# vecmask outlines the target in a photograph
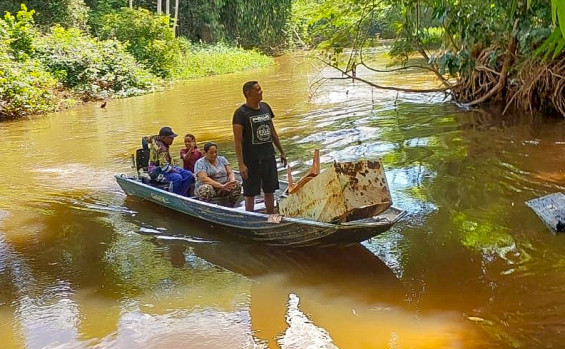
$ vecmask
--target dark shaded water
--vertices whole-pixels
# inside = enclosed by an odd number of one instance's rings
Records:
[[[49,116],[0,124],[5,178],[0,188],[0,331],[3,348],[81,347],[303,348],[309,345],[328,348],[454,348],[561,347],[565,341],[565,239],[550,234],[523,202],[548,193],[565,190],[565,124],[564,120],[460,110],[437,95],[406,95],[369,89],[357,83],[340,80],[328,81],[313,93],[308,87],[319,79],[316,68],[299,57],[282,57],[276,66],[266,70],[188,81],[159,94],[109,102],[106,110],[92,104]],[[126,198],[114,181],[113,174],[129,172],[129,156],[139,145],[140,136],[156,132],[161,125],[170,125],[177,133],[194,132],[200,144],[214,139],[228,159],[235,161],[231,139],[231,114],[242,99],[240,85],[249,78],[259,80],[277,116],[276,125],[297,176],[306,169],[313,149],[320,147],[323,162],[383,157],[395,205],[408,211],[407,217],[387,233],[360,245],[344,248],[291,250],[267,248],[234,239],[225,231],[152,204]],[[382,84],[409,86],[431,86],[431,76],[408,72],[375,77]],[[176,153],[182,144],[179,139],[173,146]]]

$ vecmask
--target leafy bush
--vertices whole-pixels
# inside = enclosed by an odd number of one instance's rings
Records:
[[[38,61],[29,58],[29,54],[33,53],[31,42],[37,35],[33,28],[32,12],[28,12],[22,4],[22,10],[15,19],[11,14],[7,13],[4,20],[0,20],[0,119],[19,117],[31,114],[52,111],[57,108],[57,101],[53,91],[56,87],[56,81],[49,73],[45,71]]]
[[[22,3],[26,4],[27,8],[34,9],[37,16],[35,19],[37,24],[45,27],[59,24],[65,27],[73,27],[85,30],[87,29],[88,12],[88,8],[83,0],[0,0],[0,14],[7,12],[15,13],[20,10]]]
[[[8,11],[4,16],[3,26],[6,34],[9,39],[9,45],[13,54],[15,59],[22,61],[27,59],[34,51],[32,43],[39,35],[38,31],[34,27],[33,10],[28,11],[25,4],[21,4],[21,9],[14,18]]]
[[[108,14],[103,17],[103,24],[99,31],[100,37],[104,39],[115,39],[128,44],[127,49],[134,57],[152,72],[160,77],[167,78],[174,76],[175,68],[180,64],[181,56],[181,50],[179,42],[175,39],[169,16],[155,15],[144,9],[135,9],[123,8],[117,12]]]
[[[44,65],[65,87],[70,88],[83,95],[85,100],[116,95],[122,97],[140,94],[154,91],[159,83],[158,79],[138,65],[133,57],[127,53],[123,44],[114,40],[99,41],[94,38],[85,35],[77,29],[67,29],[57,26],[52,29],[50,33],[42,37],[34,44],[36,55]]]
[[[20,117],[32,114],[53,111],[57,108],[57,101],[53,91],[56,87],[56,81],[49,73],[44,71],[40,64],[36,60],[17,61],[13,60],[10,54],[9,46],[2,42],[0,45],[0,119]]]

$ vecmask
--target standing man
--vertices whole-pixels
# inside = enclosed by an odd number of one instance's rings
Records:
[[[170,186],[169,191],[181,195],[188,195],[190,186],[196,181],[192,172],[179,167],[175,166],[172,158],[170,154],[169,148],[177,134],[173,132],[170,127],[162,127],[157,135],[146,137],[142,139],[149,144],[150,151],[148,171],[152,179],[164,178],[170,182]]]
[[[274,114],[270,106],[262,100],[262,92],[261,87],[257,81],[248,81],[243,86],[243,93],[247,102],[235,110],[232,122],[236,152],[239,170],[243,179],[243,194],[245,198],[245,207],[247,211],[254,211],[254,197],[260,194],[260,190],[263,189],[267,213],[274,214],[274,193],[279,187],[276,158],[273,143],[279,151],[282,164],[286,166],[287,160],[272,121]]]

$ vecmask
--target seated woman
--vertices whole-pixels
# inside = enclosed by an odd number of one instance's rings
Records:
[[[195,166],[196,183],[195,196],[206,201],[208,201],[216,197],[226,197],[231,205],[235,205],[241,194],[241,184],[235,180],[235,176],[227,159],[222,156],[218,156],[217,145],[213,143],[209,142],[204,145],[204,157],[196,161]]]

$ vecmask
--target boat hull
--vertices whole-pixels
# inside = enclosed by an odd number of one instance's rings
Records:
[[[328,245],[358,243],[380,234],[386,231],[403,216],[404,212],[393,207],[379,215],[368,219],[340,224],[325,223],[296,218],[284,218],[278,223],[272,223],[268,221],[269,215],[255,212],[248,212],[238,208],[231,208],[198,200],[198,199],[177,195],[143,183],[139,180],[122,175],[117,175],[116,180],[126,195],[141,198],[205,221],[222,226],[230,228],[229,231],[242,237],[274,246],[294,246],[298,247],[320,245]]]

